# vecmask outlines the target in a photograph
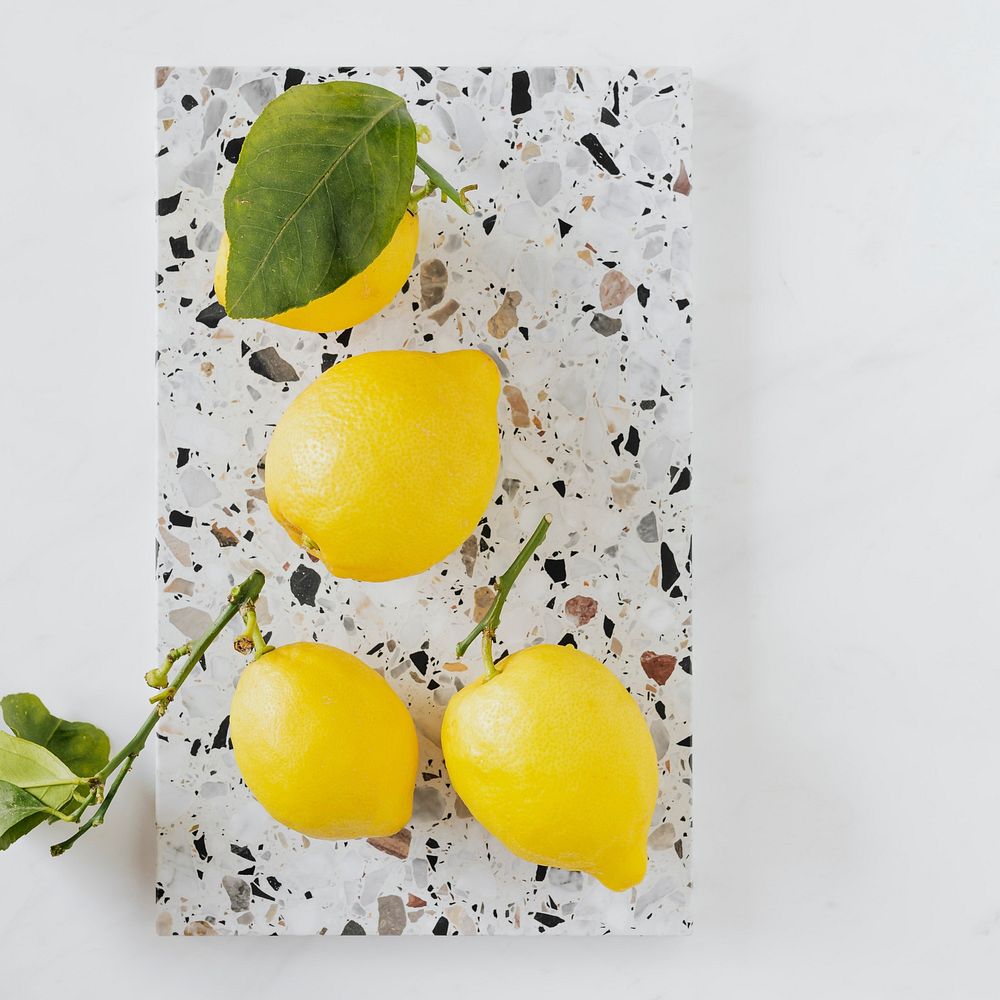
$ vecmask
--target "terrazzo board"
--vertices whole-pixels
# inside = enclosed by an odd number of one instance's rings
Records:
[[[240,780],[228,740],[228,706],[244,661],[232,648],[236,624],[213,647],[159,726],[157,745],[157,931],[162,934],[529,934],[682,933],[689,929],[691,822],[690,458],[692,297],[690,284],[691,84],[687,70],[563,68],[325,69],[200,67],[157,70],[160,503],[158,558],[161,654],[205,630],[233,585],[258,567],[268,576],[258,616],[273,644],[314,639],[352,651],[384,674],[414,715],[421,742],[412,822],[396,836],[376,841],[324,842],[305,838],[270,819]],[[434,135],[419,152],[458,186],[476,183],[474,216],[431,198],[421,204],[418,261],[404,290],[383,313],[353,330],[323,336],[227,318],[213,296],[214,257],[223,227],[222,197],[249,126],[268,101],[292,85],[343,78],[369,81],[404,95],[414,118]],[[469,346],[485,350],[501,368],[502,463],[493,504],[463,548],[424,574],[383,585],[338,580],[295,546],[267,511],[260,464],[278,416],[326,368],[358,352],[403,348],[440,352]],[[491,594],[487,589],[546,511],[555,523],[506,604],[496,654],[545,641],[575,644],[608,664],[632,692],[652,730],[660,767],[660,791],[649,839],[649,871],[638,888],[614,894],[590,876],[520,861],[478,824],[451,790],[440,747],[440,723],[449,697],[482,670],[476,645],[458,671],[453,650]]]

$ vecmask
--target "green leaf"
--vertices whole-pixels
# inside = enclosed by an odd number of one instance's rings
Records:
[[[76,774],[82,777],[93,776],[108,763],[110,754],[110,740],[103,731],[90,723],[66,721],[52,715],[38,697],[29,693],[6,695],[0,703],[4,720],[15,735],[47,748]]]
[[[9,783],[32,794],[46,806],[58,809],[71,797],[73,792],[80,784],[80,780],[59,758],[43,747],[0,730],[0,781]]]
[[[330,292],[366,268],[388,244],[406,208],[414,176],[416,157],[415,127],[402,97],[382,88],[352,80],[293,87],[266,106],[246,137],[234,175],[224,197],[225,223],[231,245],[227,275],[226,311],[232,318],[265,318],[307,303]]]
[[[12,843],[29,832],[49,815],[46,805],[36,797],[18,786],[7,781],[0,780],[0,851],[6,850]]]

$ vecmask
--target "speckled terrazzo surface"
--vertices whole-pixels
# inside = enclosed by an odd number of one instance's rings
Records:
[[[157,71],[160,494],[158,562],[162,651],[204,631],[231,586],[258,566],[269,576],[258,616],[275,643],[314,638],[352,651],[385,674],[410,707],[420,734],[421,761],[412,822],[398,836],[377,842],[314,842],[271,821],[240,781],[228,744],[228,705],[244,660],[220,639],[160,726],[157,744],[157,930],[164,934],[536,934],[682,933],[690,927],[691,774],[690,513],[691,196],[692,186],[690,76],[678,69],[301,69],[200,67]],[[458,185],[477,183],[475,217],[430,199],[422,203],[418,262],[402,294],[379,317],[340,335],[301,334],[259,321],[229,321],[213,298],[212,268],[223,223],[222,197],[249,125],[267,101],[290,85],[351,76],[404,94],[417,123],[429,126],[435,139],[420,152]],[[276,420],[296,394],[330,365],[360,351],[404,347],[432,351],[476,346],[488,351],[502,368],[502,467],[494,501],[472,539],[442,564],[412,579],[376,585],[334,579],[295,547],[267,511],[258,465]],[[556,518],[539,558],[526,570],[505,612],[497,652],[540,641],[571,642],[608,663],[646,712],[661,765],[660,793],[649,838],[649,872],[638,888],[616,895],[586,875],[531,865],[513,856],[474,821],[450,788],[440,749],[439,724],[449,696],[480,669],[472,652],[465,672],[453,669],[453,644],[468,631],[477,599],[547,510]]]

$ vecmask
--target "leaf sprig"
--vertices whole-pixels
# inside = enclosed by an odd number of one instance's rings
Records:
[[[102,823],[110,805],[161,716],[165,713],[177,692],[229,621],[241,612],[246,628],[234,643],[239,651],[261,655],[269,649],[259,631],[254,606],[264,584],[264,575],[257,570],[230,593],[225,607],[210,628],[195,642],[170,651],[163,666],[146,674],[147,685],[159,689],[149,700],[155,705],[134,736],[113,758],[110,754],[110,741],[105,732],[88,722],[70,722],[53,715],[36,695],[28,693],[10,694],[0,700],[0,709],[10,732],[0,730],[0,852],[44,823],[66,822],[78,826],[75,833],[50,849],[54,857],[66,852],[83,834]],[[170,672],[179,661],[184,660],[171,679]]]

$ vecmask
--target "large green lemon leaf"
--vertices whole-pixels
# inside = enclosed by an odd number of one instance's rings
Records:
[[[15,735],[45,747],[66,764],[75,774],[85,777],[94,775],[109,762],[110,746],[108,735],[91,723],[67,721],[52,715],[36,695],[28,693],[6,695],[0,702],[4,721]]]
[[[0,730],[0,781],[9,782],[34,796],[47,806],[58,809],[67,801],[80,783],[79,779],[59,758],[38,744]]]
[[[413,180],[416,158],[415,128],[402,97],[387,90],[360,82],[338,81],[293,87],[267,105],[249,131],[233,177],[224,197],[225,223],[231,245],[227,276],[226,310],[234,318],[267,317],[307,303],[330,292],[366,268],[390,240],[406,208]]]
[[[18,786],[6,781],[0,780],[0,851],[6,850],[10,845],[42,822],[47,816],[44,803],[34,796]]]

